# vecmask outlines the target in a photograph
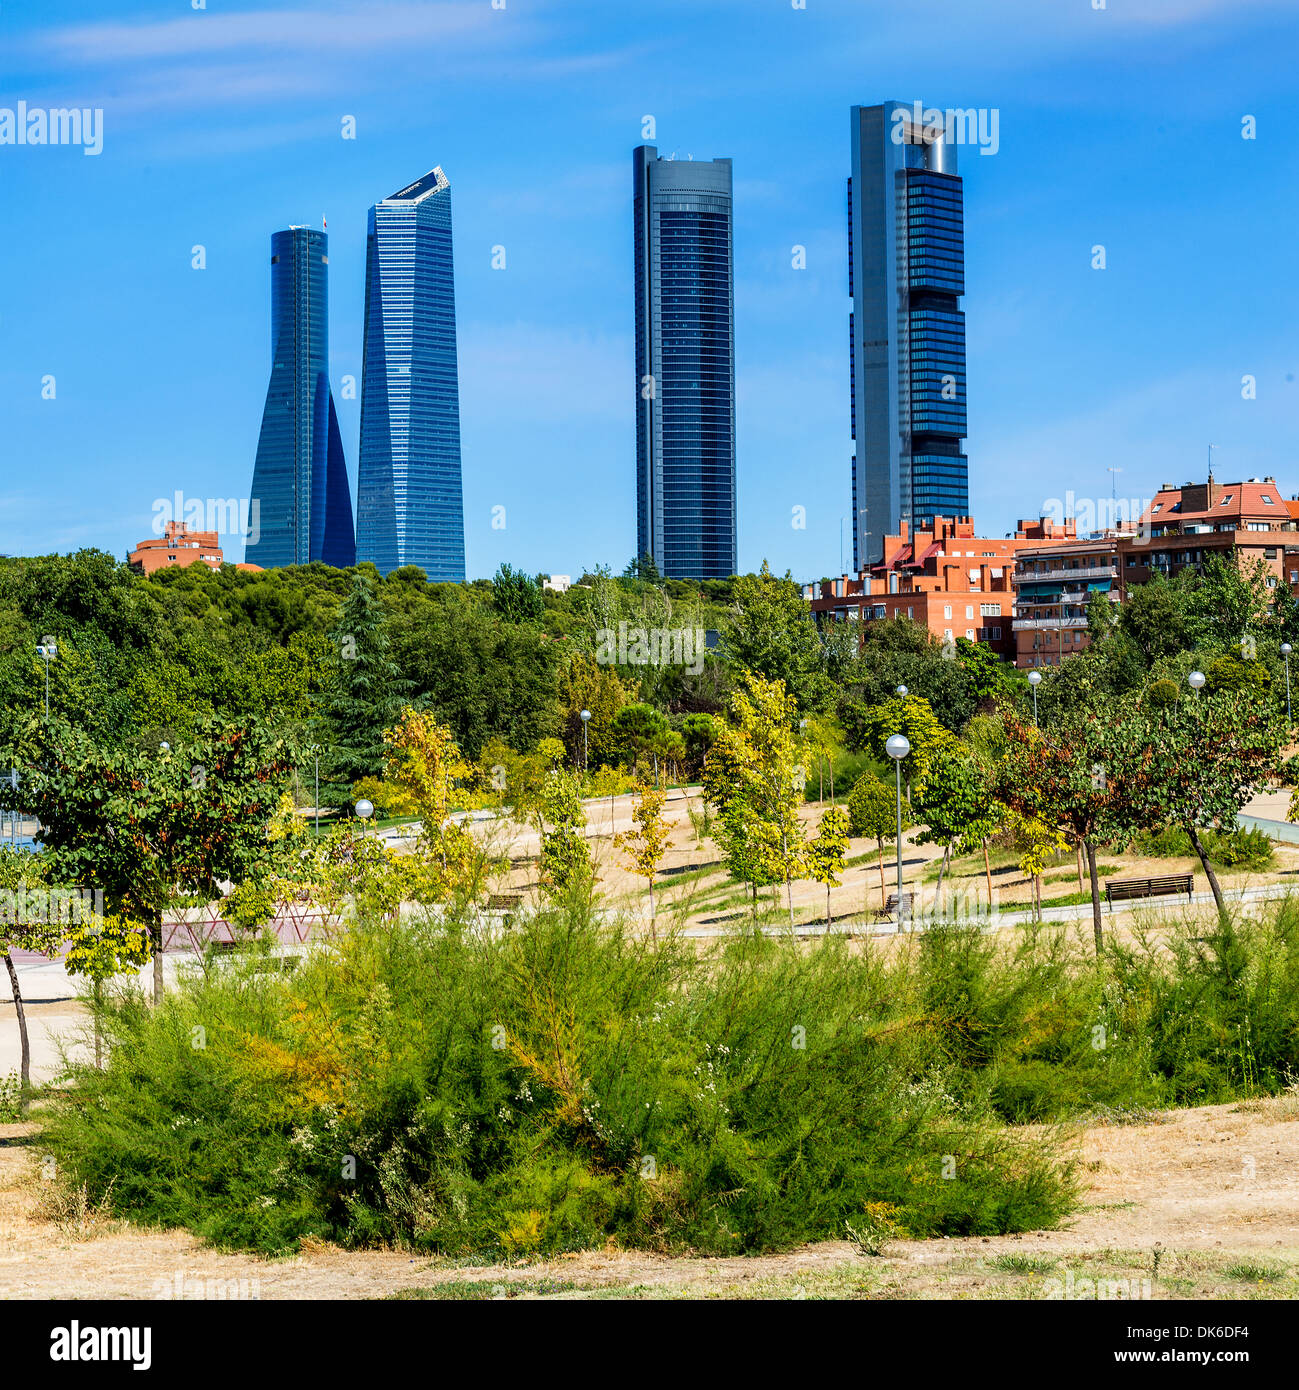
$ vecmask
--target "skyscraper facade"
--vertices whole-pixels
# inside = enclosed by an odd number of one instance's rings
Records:
[[[851,109],[851,174],[848,184],[851,415],[854,450],[852,469],[854,564],[858,569],[878,561],[885,534],[898,534],[902,518],[915,530],[940,515],[964,517],[969,514],[967,461],[963,447],[966,430],[965,328],[959,300],[964,291],[963,183],[957,172],[956,145],[940,113],[898,102]]]
[[[373,561],[383,574],[403,565],[419,565],[432,582],[463,582],[465,565],[450,184],[440,166],[369,210],[364,350],[358,490],[357,548],[360,559]]]
[[[356,563],[350,488],[328,372],[328,239],[326,233],[305,227],[292,227],[272,235],[271,278],[272,367],[254,468],[246,561],[264,567],[321,562],[342,568]]]
[[[677,578],[726,578],[735,573],[737,565],[732,220],[732,161],[664,160],[651,145],[634,151],[635,307],[637,404],[638,557],[651,556],[662,575]]]

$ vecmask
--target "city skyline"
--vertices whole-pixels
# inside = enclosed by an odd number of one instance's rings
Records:
[[[38,13],[4,12],[8,62],[0,105],[103,107],[102,151],[0,146],[12,224],[0,376],[10,468],[0,491],[0,550],[30,553],[97,545],[120,555],[150,530],[156,498],[244,496],[266,386],[263,239],[273,227],[328,218],[331,241],[331,375],[352,484],[358,462],[366,207],[437,159],[455,175],[458,334],[467,573],[486,576],[504,559],[530,572],[623,564],[637,552],[634,437],[627,408],[635,369],[625,152],[652,140],[663,154],[734,159],[738,564],[816,577],[852,564],[844,246],[845,107],[889,98],[1000,112],[997,154],[961,149],[965,194],[971,513],[994,535],[1049,500],[1109,498],[1113,466],[1125,497],[1150,497],[1164,479],[1197,476],[1211,440],[1220,474],[1291,476],[1296,367],[1292,328],[1299,292],[1284,260],[1266,280],[1247,271],[1259,226],[1288,226],[1298,210],[1283,64],[1299,21],[1268,3],[1132,3],[1064,15],[1002,0],[984,14],[940,2],[924,36],[897,17],[821,0],[804,12],[738,12],[732,4],[664,4],[653,35],[604,6],[396,6],[383,12],[329,0],[327,14],[237,0],[182,21],[164,5],[50,3]],[[94,210],[92,245],[62,212],[69,197]],[[436,56],[441,77],[431,97],[422,76]]]
[[[357,516],[357,558],[374,562],[383,575],[404,565],[420,565],[432,582],[463,582],[465,569],[451,194],[450,182],[439,165],[414,182],[369,209]]]

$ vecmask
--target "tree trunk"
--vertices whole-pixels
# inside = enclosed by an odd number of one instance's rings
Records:
[[[988,840],[985,836],[982,841],[985,860],[985,871],[987,883],[988,895],[988,902],[990,913],[992,909],[993,894],[988,847]]]
[[[1079,892],[1085,891],[1083,880],[1083,843],[1081,839],[1076,841],[1078,886]]]
[[[943,878],[948,862],[948,858],[951,848],[950,844],[944,846],[942,859],[940,861],[940,869],[937,882],[936,895],[937,899],[941,902],[941,893]]]
[[[751,884],[752,919],[756,928],[757,922],[757,885],[755,879]]]
[[[1041,916],[1041,875],[1036,873],[1033,877],[1032,889],[1033,893],[1034,915],[1034,920],[1040,923],[1042,919]]]
[[[831,885],[827,882],[827,931],[832,930],[833,921],[831,907]]]
[[[97,977],[93,984],[94,1016],[94,1043],[95,1063],[96,1069],[102,1069],[102,1043],[100,1025],[100,1008],[102,1000],[102,983]]]
[[[1093,918],[1095,948],[1098,959],[1103,953],[1103,921],[1100,900],[1100,891],[1095,846],[1089,841],[1084,841],[1089,873]]]
[[[1191,842],[1200,860],[1211,888],[1220,918],[1227,916],[1221,889],[1202,842],[1195,824],[1187,821],[1186,828]]]
[[[886,895],[885,880],[883,862],[883,839],[877,840],[879,864],[881,893],[881,911],[886,907]]]
[[[653,888],[653,881],[651,877],[648,881],[649,887],[649,896],[651,911],[651,932],[652,944],[657,947],[656,930],[656,909]]]
[[[785,883],[787,891],[787,905],[791,928],[794,923],[794,917],[792,905],[792,887],[789,872],[788,838],[786,832],[782,831],[782,853],[785,863]]]
[[[153,915],[153,919],[149,925],[150,935],[153,947],[153,993],[155,1005],[160,1004],[163,996],[164,983],[163,964],[163,954],[162,915],[160,911]]]
[[[21,1105],[25,1111],[30,1085],[30,1047],[28,1030],[18,977],[15,966],[9,951],[5,949],[3,956],[11,984],[19,1030],[20,1042],[20,1051]]]

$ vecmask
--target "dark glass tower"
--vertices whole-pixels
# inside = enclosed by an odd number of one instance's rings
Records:
[[[638,514],[638,556],[650,555],[663,575],[676,578],[727,578],[736,571],[735,402],[734,376],[731,160],[664,160],[651,145],[634,152]]]
[[[305,227],[292,227],[272,235],[272,367],[255,463],[251,499],[254,504],[245,561],[265,567],[321,562],[342,568],[355,564],[355,547],[349,482],[328,374],[327,234]]]
[[[963,446],[966,429],[965,318],[959,307],[964,288],[963,184],[957,173],[956,148],[938,111],[931,126],[916,121],[917,107],[897,102],[851,110],[852,173],[848,184],[850,331],[853,459],[854,565],[859,568],[879,561],[885,534],[896,534],[903,517],[918,526],[938,515],[968,516],[968,468]]]
[[[357,555],[374,563],[384,575],[403,565],[419,565],[432,582],[464,582],[465,565],[450,184],[440,167],[371,208],[369,215],[357,526]]]

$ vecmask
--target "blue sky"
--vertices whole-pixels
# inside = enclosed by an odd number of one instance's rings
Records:
[[[838,569],[850,474],[844,207],[851,104],[893,99],[999,111],[1000,150],[991,157],[965,151],[970,488],[975,521],[996,536],[1052,498],[1109,496],[1113,466],[1122,497],[1202,475],[1210,442],[1220,479],[1275,474],[1286,496],[1297,490],[1299,151],[1292,98],[1299,11],[1285,0],[1011,0],[929,0],[923,8],[874,0],[741,0],[504,0],[316,0],[312,2],[29,0],[0,10],[0,107],[103,107],[104,151],[0,145],[0,554],[101,547],[119,555],[150,532],[156,498],[248,497],[269,363],[269,234],[280,227],[329,219],[332,382],[360,375],[366,209],[437,163],[453,183],[467,559],[471,577],[489,575],[503,559],[532,571],[576,574],[601,562],[621,569],[635,550],[630,154],[652,114],[661,153],[734,158],[740,561],[813,578]],[[338,399],[353,485],[360,403]],[[807,269],[791,268],[792,246],[807,247]],[[191,269],[192,246],[206,247],[207,269]],[[1105,245],[1107,269],[1091,269],[1093,245]],[[1256,118],[1257,139],[1241,139],[1243,117]]]

